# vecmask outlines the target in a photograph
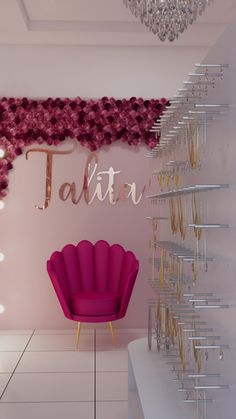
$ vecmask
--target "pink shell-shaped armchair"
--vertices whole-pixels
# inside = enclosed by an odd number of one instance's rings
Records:
[[[69,244],[64,247],[61,252],[55,251],[47,262],[47,270],[65,316],[69,319],[80,322],[110,322],[121,318],[125,316],[139,267],[139,263],[133,252],[124,250],[118,243],[111,246],[105,241],[101,240],[94,245],[87,240],[83,240],[76,246]]]

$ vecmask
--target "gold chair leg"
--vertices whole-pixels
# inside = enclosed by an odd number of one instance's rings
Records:
[[[112,344],[115,345],[116,339],[115,333],[113,327],[112,322],[108,322],[109,328],[111,333],[112,339]]]
[[[78,350],[79,342],[80,335],[82,323],[80,322],[78,322],[77,329],[77,334],[76,347]]]

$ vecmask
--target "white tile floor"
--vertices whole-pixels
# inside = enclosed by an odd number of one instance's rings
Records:
[[[94,330],[85,329],[81,331],[79,350],[76,350],[76,339],[75,330],[44,330],[0,331],[0,419],[127,419],[127,405],[128,383],[127,371],[128,367],[127,356],[127,346],[130,341],[145,336],[146,330],[116,330],[116,346],[112,346],[110,333],[102,329]]]

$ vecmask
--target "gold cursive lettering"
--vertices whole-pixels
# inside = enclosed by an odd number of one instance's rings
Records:
[[[111,166],[108,171],[101,171],[97,173],[97,179],[98,183],[97,184],[93,195],[89,202],[90,205],[94,200],[96,196],[100,201],[104,201],[108,195],[109,201],[113,206],[116,202],[114,198],[114,181],[115,175],[121,172],[122,171],[115,171]],[[102,194],[102,190],[101,181],[103,181],[103,176],[101,175],[108,175],[108,184],[107,189],[104,195]]]
[[[62,201],[66,201],[69,197],[71,194],[71,200],[74,205],[78,204],[82,197],[83,195],[85,200],[85,201],[88,205],[90,203],[89,196],[89,186],[94,175],[98,164],[98,159],[96,153],[92,153],[88,156],[85,168],[84,175],[83,186],[80,194],[77,199],[76,196],[76,186],[74,182],[73,183],[69,183],[67,182],[61,185],[59,189],[59,196]],[[91,164],[91,163],[94,159],[95,160],[95,164],[91,172]]]
[[[28,159],[28,157],[29,153],[34,152],[40,152],[45,153],[47,157],[46,162],[46,175],[45,194],[45,199],[44,204],[43,206],[35,205],[36,208],[40,210],[45,210],[49,206],[51,198],[52,192],[52,171],[53,155],[70,154],[75,150],[76,146],[75,144],[72,149],[67,151],[60,151],[50,150],[42,148],[37,148],[28,150],[26,153],[26,159]]]
[[[135,205],[139,204],[143,196],[144,192],[146,188],[146,186],[144,186],[142,191],[139,197],[136,200],[136,185],[133,181],[131,184],[127,183],[125,184],[128,185],[130,188],[130,190],[127,196],[127,199],[131,196],[132,201],[134,205]]]
[[[127,185],[126,183],[122,183],[120,187],[119,193],[117,199],[116,197],[116,202],[121,201],[121,202],[125,202],[127,199]]]
[[[116,171],[112,166],[106,171],[101,171],[96,173],[98,166],[98,156],[94,153],[90,153],[87,158],[83,176],[83,185],[80,193],[77,197],[76,183],[74,182],[70,183],[66,182],[61,185],[59,189],[59,198],[64,202],[70,198],[72,203],[76,206],[81,200],[83,196],[86,204],[91,205],[96,198],[101,202],[108,198],[111,205],[115,205],[118,201],[125,202],[130,197],[134,205],[138,205],[142,198],[146,187],[145,185],[141,193],[138,197],[137,194],[137,188],[135,182],[129,183],[123,183],[121,184],[117,198],[115,197],[114,186],[117,175],[121,173],[121,170]],[[26,159],[28,159],[29,153],[33,152],[46,153],[46,169],[45,192],[44,206],[35,205],[36,208],[40,210],[45,210],[50,205],[52,194],[52,179],[53,155],[72,154],[76,147],[75,143],[71,150],[62,151],[50,150],[42,148],[29,149],[26,153]],[[93,179],[96,183],[95,189],[90,199],[90,192]],[[103,191],[102,186],[105,181],[107,184],[104,194]]]

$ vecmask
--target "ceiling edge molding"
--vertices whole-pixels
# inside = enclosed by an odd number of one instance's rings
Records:
[[[147,28],[138,21],[136,22],[127,22],[119,21],[121,22],[113,21],[109,22],[105,21],[68,21],[60,20],[62,21],[46,20],[31,20],[26,16],[29,31],[52,32],[99,32],[110,33],[114,32],[117,33],[121,32],[132,33],[146,33],[150,34],[155,38],[158,37],[152,34]],[[185,34],[194,27],[199,30],[206,30],[206,28],[215,28],[223,26],[225,27],[227,24],[222,22],[206,23],[195,22],[185,33]],[[21,2],[23,0],[17,0]],[[185,35],[180,35],[181,37]]]

